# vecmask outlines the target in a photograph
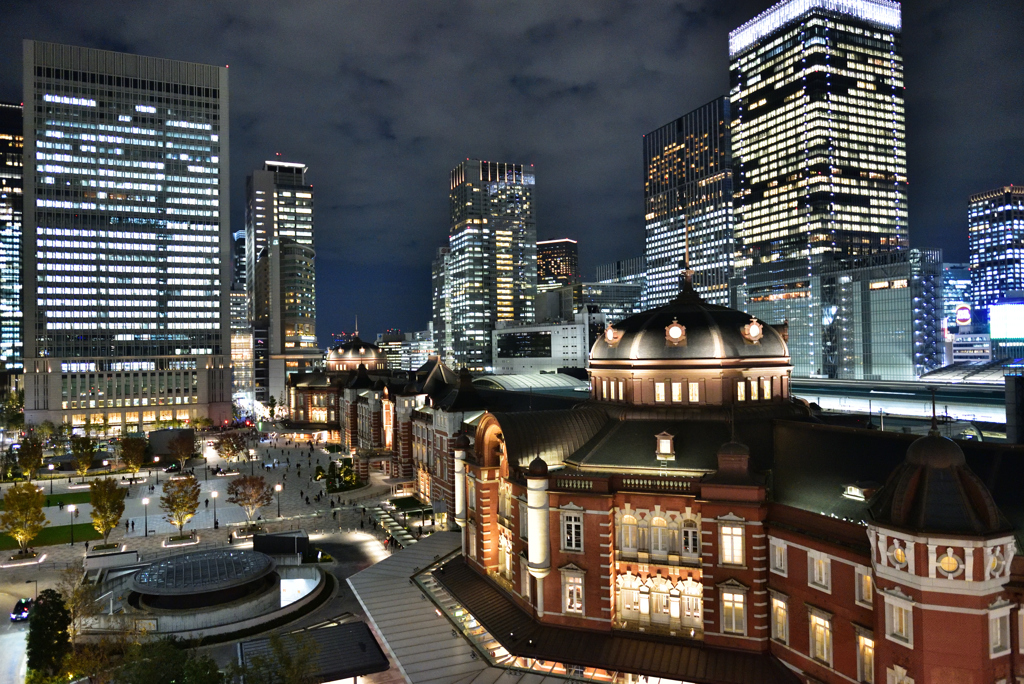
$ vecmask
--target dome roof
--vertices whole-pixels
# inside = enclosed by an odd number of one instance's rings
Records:
[[[982,535],[1009,531],[1012,527],[997,507],[987,487],[967,465],[963,451],[953,440],[941,436],[934,428],[928,435],[914,441],[908,449],[904,462],[894,470],[870,507],[872,516],[877,522],[921,533]]]
[[[336,346],[330,349],[327,355],[327,361],[357,360],[361,361],[381,359],[386,358],[378,346],[372,343],[361,340],[357,335],[347,342]]]
[[[591,353],[592,364],[600,366],[601,361],[678,360],[770,359],[789,364],[788,346],[781,332],[748,314],[738,310],[706,303],[690,287],[669,304],[631,316],[609,327],[593,346]]]

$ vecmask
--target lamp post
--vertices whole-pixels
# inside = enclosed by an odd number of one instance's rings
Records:
[[[144,530],[145,528],[144,536],[148,538],[148,505],[150,500],[147,496],[141,500],[144,505],[145,514],[144,512]]]
[[[281,517],[280,504],[280,493],[282,490],[282,485],[279,483],[274,486],[274,489],[277,496],[278,519]]]
[[[159,484],[159,465],[157,465],[156,472],[156,484]],[[159,464],[160,458],[159,456],[154,456],[154,464]]]
[[[31,580],[26,580],[25,583],[35,583],[35,600],[38,600],[38,580],[34,580],[30,579]]]
[[[53,494],[53,478],[54,464],[50,463],[48,466],[48,470],[50,471],[50,491],[51,497]]]
[[[215,490],[211,492],[211,497],[213,498],[214,506],[214,529],[219,529],[219,523],[217,519],[216,508],[216,503],[218,496],[219,492]]]
[[[250,449],[248,450],[251,469],[251,475],[255,476],[254,475],[254,462],[256,449]]]
[[[74,522],[74,515],[76,508],[74,505],[68,505],[67,509],[71,518],[71,526],[70,530],[71,538],[71,545],[74,546],[74,528],[73,530]]]

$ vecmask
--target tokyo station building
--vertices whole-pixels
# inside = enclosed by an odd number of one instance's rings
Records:
[[[591,356],[591,397],[569,409],[519,412],[485,411],[448,444],[454,456],[454,517],[461,530],[461,550],[431,575],[465,609],[468,621],[489,631],[506,659],[501,667],[529,669],[539,663],[561,663],[564,677],[611,682],[872,682],[894,684],[1024,682],[1024,636],[1021,607],[1024,564],[1016,554],[1024,522],[1024,453],[1019,447],[947,440],[935,426],[927,436],[828,425],[809,404],[790,395],[790,359],[785,326],[769,326],[740,311],[704,303],[688,285],[672,303],[620,321],[595,343]]]

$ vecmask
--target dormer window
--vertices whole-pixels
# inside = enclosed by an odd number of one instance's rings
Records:
[[[657,448],[656,455],[659,460],[674,460],[675,456],[674,447],[674,435],[664,432],[656,435],[656,446]]]
[[[866,499],[863,489],[855,485],[846,485],[843,495],[846,498],[858,501],[865,501]]]

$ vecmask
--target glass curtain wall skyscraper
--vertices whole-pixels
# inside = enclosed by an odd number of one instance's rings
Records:
[[[1024,291],[1024,187],[1011,185],[971,196],[969,204],[969,241],[972,294],[976,306],[983,308],[999,301],[1011,291]]]
[[[647,268],[644,307],[648,308],[665,305],[679,293],[688,258],[695,289],[710,303],[725,304],[729,301],[728,286],[732,271],[734,249],[732,231],[732,185],[728,98],[721,97],[644,136],[645,253]]]
[[[313,235],[313,191],[306,179],[307,167],[301,163],[265,161],[263,169],[256,170],[247,178],[246,233],[246,279],[254,338],[253,374],[255,399],[267,403],[272,395],[279,401],[286,397],[286,375],[311,369],[321,357],[317,344],[315,328],[315,255]]]
[[[22,108],[20,104],[0,103],[0,365],[8,371],[19,371],[22,366],[22,307],[21,303],[22,281],[21,251],[23,208],[22,171],[23,159],[23,131]]]
[[[733,167],[736,178],[735,211],[738,267],[819,254],[861,255],[907,247],[907,189],[903,69],[900,5],[889,0],[789,0],[777,4],[730,34]]]
[[[228,225],[228,81],[227,68],[34,41],[24,41],[24,90],[25,196],[23,237],[25,421],[36,425],[45,419],[83,429],[87,424],[111,431],[149,429],[158,421],[193,419],[206,416],[215,422],[231,419],[228,303],[230,244]]]
[[[456,365],[475,371],[492,370],[491,347],[491,332],[498,320],[532,323],[535,317],[535,300],[537,285],[536,227],[533,198],[535,175],[532,166],[474,160],[466,160],[451,171],[450,186],[451,226],[449,238],[448,280],[452,349],[451,355]]]

